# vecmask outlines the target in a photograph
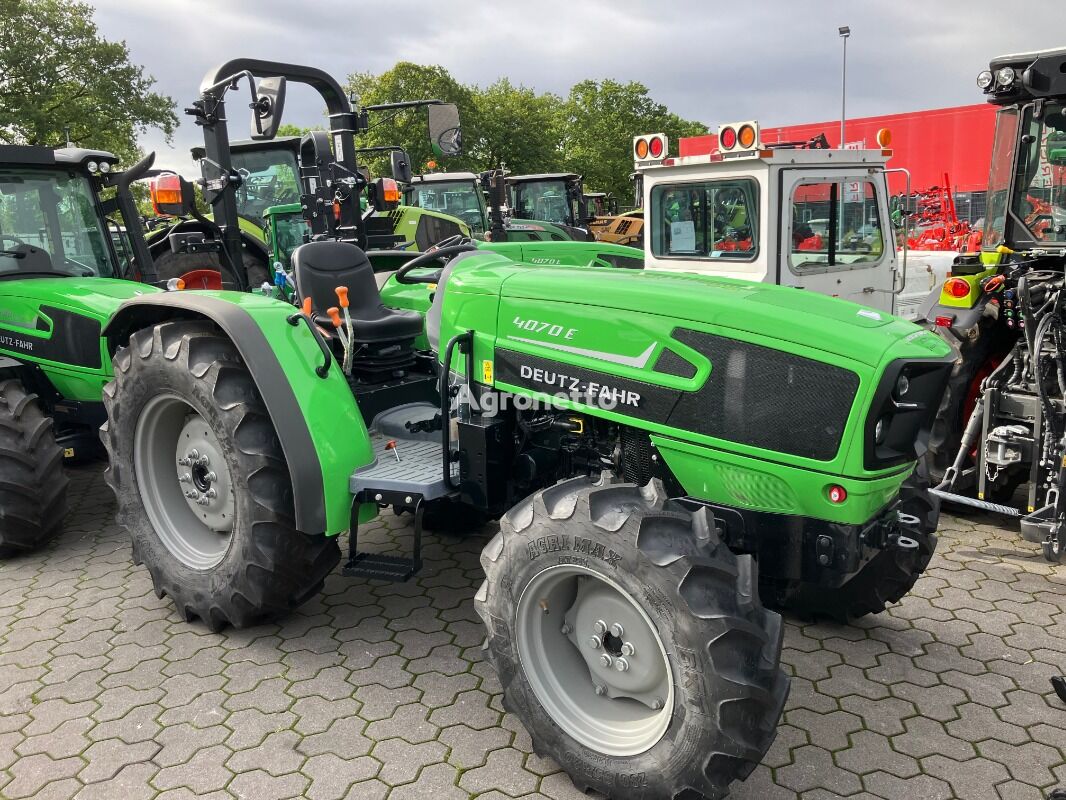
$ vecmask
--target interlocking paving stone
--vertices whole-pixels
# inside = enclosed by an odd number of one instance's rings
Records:
[[[492,526],[466,537],[426,535],[427,568],[417,579],[398,586],[329,576],[322,593],[284,621],[217,635],[180,619],[166,599],[155,598],[146,570],[132,565],[125,535],[113,524],[113,507],[97,464],[72,470],[71,509],[64,535],[41,552],[0,563],[0,798],[154,800],[308,798],[312,800],[580,800],[584,797],[552,760],[533,755],[531,740],[516,718],[502,710],[499,681],[481,656],[482,631],[471,601],[481,578],[478,557]],[[914,594],[884,614],[846,626],[792,617],[786,618],[783,667],[795,677],[777,741],[746,783],[734,785],[733,799],[880,798],[887,800],[1040,800],[1066,780],[1066,710],[1051,691],[1048,679],[1066,670],[1066,568],[1044,564],[1037,549],[990,517],[944,517],[938,553]],[[367,542],[386,552],[406,549],[412,519],[386,513],[365,528]]]

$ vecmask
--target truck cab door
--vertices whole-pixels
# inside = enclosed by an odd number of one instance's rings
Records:
[[[843,298],[889,313],[893,312],[897,261],[894,230],[889,219],[886,184],[883,172],[869,169],[838,170],[785,169],[780,172],[780,231],[778,283]]]

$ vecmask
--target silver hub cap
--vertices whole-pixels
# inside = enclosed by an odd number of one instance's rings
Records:
[[[520,660],[536,696],[553,720],[574,739],[601,753],[616,756],[634,755],[650,749],[665,733],[672,715],[674,689],[669,663],[661,639],[645,611],[619,584],[579,565],[561,565],[544,570],[533,578],[522,594],[517,609],[517,642]]]
[[[207,570],[221,562],[229,546],[234,517],[234,497],[231,478],[218,439],[206,421],[186,402],[172,395],[154,397],[145,406],[138,420],[135,434],[134,463],[137,482],[143,504],[150,521],[163,544],[179,561],[194,569]]]

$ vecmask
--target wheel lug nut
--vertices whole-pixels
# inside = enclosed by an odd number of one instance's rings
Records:
[[[199,453],[197,449],[191,449],[187,454],[187,458],[193,460],[198,459]]]
[[[597,636],[592,636],[588,641],[589,646],[593,649],[600,649],[602,643],[600,638]]]
[[[217,497],[217,491],[213,488],[209,488],[206,494],[207,498],[213,499]]]
[[[205,476],[205,480],[208,482],[213,482],[217,480],[217,475],[213,472],[208,472]]]
[[[198,497],[198,493],[193,490],[187,490],[183,493],[185,497],[191,499],[195,499]]]
[[[633,645],[629,642],[624,642],[621,648],[621,652],[623,656],[631,656],[635,654],[635,649]]]
[[[606,623],[601,620],[597,620],[594,624],[594,629],[597,634],[602,635],[606,633],[608,629]]]
[[[614,663],[614,666],[616,670],[620,672],[626,672],[629,668],[629,663],[627,659],[623,657],[619,657]]]
[[[617,638],[621,638],[624,634],[624,630],[623,626],[619,623],[615,623],[611,625],[610,630],[611,635]]]
[[[190,483],[192,479],[190,474],[184,473],[178,479],[180,483]]]
[[[191,459],[186,456],[186,457],[179,458],[177,462],[179,466],[191,466]]]
[[[601,696],[605,695],[607,691],[606,686],[596,684],[595,687],[595,691],[596,695]]]
[[[611,667],[613,663],[613,658],[608,654],[604,653],[600,658],[600,663],[605,667]]]
[[[570,634],[572,630],[568,624],[564,623],[560,629],[561,634],[565,636]]]

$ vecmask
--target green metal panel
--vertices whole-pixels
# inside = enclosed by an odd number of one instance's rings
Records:
[[[3,304],[0,310],[0,353],[40,367],[56,389],[69,400],[99,402],[104,384],[112,377],[111,362],[104,340],[98,339],[95,345],[96,363],[92,365],[77,364],[52,355],[64,335],[63,326],[77,323],[77,317],[96,323],[87,330],[99,337],[99,330],[123,301],[139,295],[159,292],[158,288],[123,280],[100,278],[61,277],[4,281],[0,286],[3,292]],[[59,320],[50,309],[68,313],[74,317]],[[89,350],[88,342],[76,342]]]

